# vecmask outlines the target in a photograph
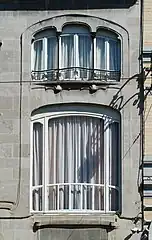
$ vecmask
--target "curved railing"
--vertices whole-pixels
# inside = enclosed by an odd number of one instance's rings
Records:
[[[71,67],[67,68],[57,69],[53,69],[38,71],[33,71],[31,72],[32,80],[39,81],[47,81],[51,82],[58,81],[100,81],[98,82],[105,81],[119,81],[120,79],[120,71],[112,70],[92,69],[80,67]]]
[[[41,211],[46,213],[50,212],[54,213],[66,211],[71,212],[103,212],[105,213],[119,211],[119,188],[115,186],[109,185],[100,184],[82,183],[59,183],[57,184],[49,184],[45,186],[41,185],[32,187],[32,211],[37,212]]]

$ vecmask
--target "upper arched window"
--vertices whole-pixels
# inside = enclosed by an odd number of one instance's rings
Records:
[[[95,45],[95,60],[94,58],[95,64],[95,68],[99,69],[100,70],[119,71],[121,62],[120,59],[121,59],[120,54],[120,43],[117,35],[109,31],[106,31],[102,29],[100,29],[96,32]]]
[[[57,33],[55,29],[48,29],[36,34],[32,46],[32,73],[33,79],[38,80],[47,80],[51,81],[60,80],[86,80],[106,81],[113,80],[118,81],[120,77],[121,61],[120,41],[115,33],[99,28],[95,34],[91,34],[89,27],[83,25],[77,24],[70,24],[65,26],[64,26],[61,33]]]
[[[88,28],[82,26],[74,25],[64,26],[62,33],[60,37],[60,43],[59,54],[60,64],[59,68],[63,70],[63,74],[62,72],[64,78],[72,79],[77,78],[77,79],[88,78],[89,76],[89,70],[87,73],[87,69],[92,69],[93,65],[92,66],[93,61],[92,56],[93,53],[92,48],[92,41],[90,32]]]
[[[40,71],[52,69],[56,69],[57,67],[57,42],[56,31],[53,29],[49,29],[51,30],[47,30],[40,32],[41,33],[35,35],[35,39],[33,43],[33,49],[32,58],[33,62],[32,65],[32,69],[35,71]]]

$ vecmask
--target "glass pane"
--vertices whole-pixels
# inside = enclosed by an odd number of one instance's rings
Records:
[[[42,211],[42,188],[37,188],[33,190],[33,210],[36,211]]]
[[[50,37],[52,38],[48,38],[47,41],[47,69],[56,69],[57,67],[57,41],[56,37]]]
[[[109,70],[113,70],[118,71],[120,70],[120,46],[118,41],[113,40],[109,40],[109,45],[110,59],[109,57],[110,61],[110,65],[109,63],[110,67]]]
[[[74,65],[74,37],[73,35],[69,35],[67,36],[61,36],[61,68],[66,68],[61,71],[61,74],[62,72],[64,78],[73,78],[74,76],[74,67],[73,69]]]
[[[49,146],[49,164],[48,169],[49,183],[54,184],[58,183],[62,185],[62,184],[66,183],[66,186],[63,185],[59,191],[60,199],[60,208],[64,209],[69,207],[74,208],[82,206],[82,203],[78,204],[80,197],[82,201],[87,201],[86,206],[87,209],[91,208],[92,204],[89,199],[91,199],[91,195],[87,196],[91,193],[92,189],[91,185],[96,183],[103,184],[104,182],[104,178],[103,137],[103,120],[97,118],[78,116],[68,116],[49,120],[49,128],[48,130],[49,134],[48,138]],[[83,194],[82,198],[82,191],[77,183],[90,183],[90,185],[87,189],[87,195]],[[85,195],[88,200],[83,199]],[[73,183],[76,184],[74,187]]]
[[[112,211],[118,211],[119,209],[119,195],[117,190],[113,188],[109,188],[109,207],[110,205],[109,210]]]
[[[84,36],[79,35],[79,67],[86,68],[88,68],[88,70],[86,69],[80,69],[80,77],[83,78],[89,78],[91,73],[92,65],[92,41],[90,36]]]
[[[95,186],[94,189],[94,193],[95,195],[94,200],[95,198],[94,203],[94,210],[102,210],[103,212],[104,208],[104,186]]]
[[[78,185],[72,185],[71,188],[71,198],[70,198],[71,200],[70,205],[72,209],[81,209],[81,203],[82,191],[81,186],[77,184]]]
[[[95,68],[103,70],[106,69],[106,41],[104,37],[96,37],[96,64]]]
[[[37,41],[35,41],[34,44],[34,70],[37,71],[44,70],[44,60],[43,45],[43,41],[41,40]]]
[[[114,187],[118,187],[121,185],[119,184],[120,178],[120,171],[119,153],[119,127],[118,123],[114,123],[116,122],[109,124],[110,136],[110,142],[109,165],[109,185],[113,186]],[[119,202],[119,197],[118,190],[111,187],[111,189],[109,186],[109,209],[110,211],[114,211],[118,210]]]
[[[43,159],[43,125],[40,123],[34,123],[33,126],[33,184],[32,182],[33,186],[43,185],[42,184],[42,177]]]
[[[110,124],[110,152],[109,167],[110,165],[109,172],[109,178],[110,185],[117,186],[119,186],[119,148],[118,150],[119,144],[119,134],[118,136],[119,131],[119,127],[118,123],[114,123]]]
[[[48,194],[49,192],[48,196],[49,210],[58,210],[58,205],[57,204],[59,191],[58,190],[58,186],[54,185],[56,186],[49,186],[48,189]]]

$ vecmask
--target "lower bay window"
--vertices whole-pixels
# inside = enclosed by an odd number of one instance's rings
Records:
[[[105,213],[118,211],[120,207],[120,171],[119,154],[120,150],[119,143],[119,120],[102,113],[101,107],[101,113],[72,111],[47,113],[37,117],[36,115],[32,118],[31,141],[31,166],[31,212],[43,212],[47,213],[52,212],[103,212]]]

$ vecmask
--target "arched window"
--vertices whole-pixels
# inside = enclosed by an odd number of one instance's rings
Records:
[[[87,69],[92,69],[92,53],[93,55],[92,48],[92,41],[89,29],[87,27],[76,25],[68,25],[63,28],[63,29],[62,33],[60,37],[60,57],[59,55],[60,60],[60,64],[61,74],[66,74],[62,77],[64,78],[73,79],[77,79],[88,78],[89,76],[89,70],[87,73]]]
[[[95,45],[94,43],[95,49],[95,55],[94,59],[96,72],[96,76],[103,74],[103,76],[107,77],[107,78],[115,80],[115,73],[119,72],[120,71],[121,61],[120,42],[118,39],[118,36],[114,33],[101,29],[100,29],[96,32]]]
[[[52,70],[51,73],[56,69],[58,68],[58,47],[57,42],[56,31],[53,29],[48,29],[50,30],[45,30],[35,35],[32,50],[32,55],[33,59],[32,64],[32,71],[37,72],[39,72],[39,78],[46,77],[51,78],[52,76],[52,74],[49,77],[49,71],[47,74],[47,70]]]
[[[91,34],[89,27],[79,24],[69,24],[64,26],[61,33],[56,33],[55,29],[44,30],[39,33],[35,34],[34,41],[32,47],[32,75],[33,79],[37,80],[60,81],[83,81],[109,81],[113,80],[118,82],[120,77],[121,63],[121,58],[120,41],[115,33],[99,28],[95,34]]]
[[[115,111],[107,110],[101,107],[91,109],[88,107],[83,108],[78,106],[73,106],[71,110],[65,108],[64,111],[56,112],[47,112],[43,114],[33,116],[32,121],[31,143],[32,145],[31,156],[32,160],[31,197],[31,211],[55,212],[69,211],[76,212],[80,211],[89,212],[97,211],[106,213],[120,210],[120,161],[120,149],[119,145],[120,123],[119,115]]]

